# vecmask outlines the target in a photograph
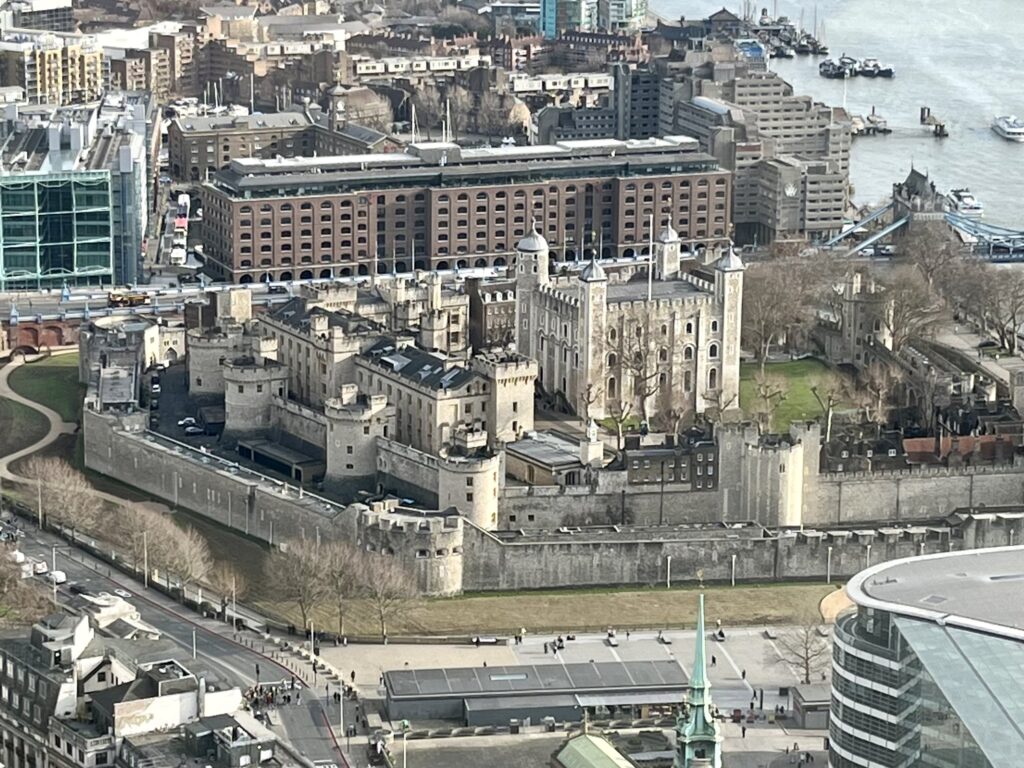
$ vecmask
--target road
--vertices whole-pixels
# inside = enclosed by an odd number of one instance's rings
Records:
[[[67,588],[74,583],[96,592],[113,592],[116,588],[127,591],[141,618],[191,654],[195,648],[197,657],[231,683],[245,690],[256,683],[256,665],[260,664],[261,682],[291,679],[291,671],[258,650],[237,642],[230,626],[216,620],[203,618],[158,591],[151,589],[53,534],[33,528],[27,531],[20,548],[27,556],[45,559],[53,570],[63,570],[68,576]],[[337,707],[310,699],[306,704],[289,708],[283,717],[275,718],[276,732],[291,748],[311,761],[331,764],[339,762],[339,754],[332,731],[323,712],[323,706],[328,706],[336,713]],[[74,425],[66,423],[53,410],[18,395],[9,387],[8,377],[22,362],[8,364],[0,370],[0,396],[14,399],[43,414],[47,419],[49,427],[47,434],[32,446],[0,458],[0,477],[7,481],[23,481],[8,468],[11,463],[49,445],[61,434],[73,430]],[[100,497],[118,504],[129,503],[109,494],[97,492]]]

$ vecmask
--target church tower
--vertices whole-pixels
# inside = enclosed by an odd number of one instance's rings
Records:
[[[550,255],[547,240],[537,231],[535,221],[531,232],[519,241],[516,246],[516,331],[517,351],[536,360],[543,366],[539,346],[540,308],[539,291],[542,286],[546,286],[550,283],[549,270]]]
[[[678,717],[676,726],[677,744],[674,768],[695,768],[700,765],[709,768],[722,768],[722,736],[718,724],[713,718],[710,692],[711,684],[707,678],[705,645],[706,641],[704,615],[704,595],[700,594],[699,599],[695,656],[692,673],[688,686],[687,710]]]

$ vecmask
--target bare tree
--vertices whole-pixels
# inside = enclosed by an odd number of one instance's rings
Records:
[[[415,108],[417,125],[426,130],[428,140],[432,138],[432,131],[437,125],[443,114],[443,106],[440,92],[433,84],[425,84],[417,88],[412,97],[412,103]]]
[[[334,541],[325,547],[323,562],[326,573],[329,592],[335,603],[338,615],[338,636],[345,635],[345,608],[348,601],[359,594],[362,586],[360,576],[366,556],[350,543],[345,541]]]
[[[445,120],[450,120],[449,129],[449,134],[454,140],[458,140],[469,123],[470,116],[474,109],[474,104],[472,95],[467,89],[456,86],[448,89],[442,107]]]
[[[930,287],[935,288],[940,276],[962,260],[950,229],[943,220],[934,222],[916,222],[911,232],[900,241],[899,252],[918,268]]]
[[[363,559],[360,577],[361,591],[377,616],[382,639],[386,641],[388,634],[388,623],[404,610],[416,593],[415,584],[411,576],[395,558],[386,555],[367,554]]]
[[[803,684],[809,684],[813,678],[827,669],[831,659],[831,644],[821,631],[822,627],[820,616],[808,616],[801,619],[798,625],[781,633],[774,643],[782,662],[794,668]]]
[[[895,391],[902,379],[900,372],[890,363],[878,360],[871,363],[859,373],[858,386],[851,391],[851,397],[857,406],[863,408],[866,419],[880,427],[887,423]]]
[[[608,417],[612,422],[615,428],[616,434],[616,447],[618,451],[622,451],[623,443],[624,424],[628,422],[632,411],[632,404],[621,399],[617,399],[612,402],[608,412]]]
[[[21,565],[4,556],[0,558],[0,622],[7,624],[29,625],[54,609],[46,597],[47,592],[38,588],[38,582],[22,578]]]
[[[818,308],[827,298],[826,291],[830,291],[833,266],[827,259],[819,262],[798,258],[784,258],[755,263],[749,266],[744,277],[744,292],[742,330],[743,342],[754,349],[762,371],[774,347],[789,336],[810,325],[815,321]]]
[[[651,399],[659,390],[664,373],[662,362],[667,362],[668,350],[656,343],[654,336],[654,320],[648,307],[644,304],[643,308],[627,311],[621,331],[618,335],[618,360],[622,373],[622,388],[625,392],[627,375],[632,385],[635,406],[642,421],[647,422],[649,417],[648,408]]]
[[[757,421],[763,434],[771,430],[773,417],[779,406],[786,400],[789,389],[788,380],[784,377],[759,371],[754,378],[755,401],[751,410]]]
[[[887,274],[882,281],[890,304],[888,312],[884,313],[883,320],[891,336],[893,352],[899,352],[911,340],[928,337],[942,317],[942,306],[935,292],[928,284],[919,270],[915,267],[904,267]]]
[[[1002,346],[1011,354],[1015,353],[1018,347],[1018,339],[1017,335],[1024,320],[1024,276],[1016,270],[1001,270],[996,274],[990,269],[987,274],[990,279],[987,293],[983,299],[983,313],[998,337]]]
[[[510,123],[510,111],[505,105],[501,96],[493,91],[486,91],[480,97],[476,112],[476,131],[483,135],[492,137],[505,135],[508,131]]]
[[[72,541],[76,540],[78,531],[93,532],[99,519],[100,502],[88,480],[65,460],[53,457],[32,456],[25,464],[24,475],[39,483],[41,499],[46,517],[71,530]]]
[[[589,423],[591,416],[591,407],[603,397],[603,387],[599,384],[595,384],[591,382],[587,384],[582,398],[584,407],[584,421]]]
[[[212,569],[212,560],[208,545],[203,537],[191,526],[180,528],[167,518],[168,523],[176,529],[169,540],[164,564],[167,570],[177,578],[183,599],[187,587],[203,579]]]
[[[835,407],[845,399],[849,399],[850,393],[849,380],[835,371],[829,371],[818,377],[811,387],[811,391],[821,408],[826,421],[825,442],[829,442],[831,438]]]
[[[225,614],[228,604],[246,596],[249,590],[248,580],[243,576],[235,566],[227,562],[220,562],[213,567],[204,579],[205,583],[221,598],[221,612]]]
[[[394,116],[390,101],[385,96],[374,94],[355,104],[346,104],[346,118],[353,123],[386,133],[391,131],[394,123]]]
[[[303,627],[308,627],[310,616],[316,605],[330,596],[330,589],[323,559],[323,550],[315,541],[305,540],[293,540],[288,542],[284,549],[274,553],[268,562],[268,580],[276,586],[281,598],[294,603],[300,611]]]

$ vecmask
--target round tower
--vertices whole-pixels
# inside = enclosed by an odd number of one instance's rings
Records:
[[[524,354],[535,359],[539,359],[539,343],[536,338],[538,322],[536,316],[539,309],[539,300],[536,294],[540,287],[549,284],[549,248],[546,239],[539,234],[535,222],[531,232],[517,243],[515,260],[516,270],[516,340],[518,350]]]
[[[285,397],[288,378],[288,368],[272,360],[257,360],[251,357],[238,357],[225,361],[223,368],[225,403],[225,422],[224,435],[234,437],[256,433],[269,428],[271,423],[271,409],[273,397]]]
[[[660,280],[668,280],[678,277],[680,270],[681,248],[681,239],[669,222],[662,230],[658,237],[655,247],[656,278]]]
[[[386,396],[382,394],[362,395],[355,384],[346,384],[341,387],[340,397],[328,399],[323,406],[327,423],[327,432],[325,484],[342,492],[352,490],[373,490],[376,474],[377,446],[378,436],[386,438],[395,434],[395,407],[388,405]]]
[[[497,514],[500,470],[501,462],[499,455],[484,457],[469,457],[453,456],[438,459],[438,506],[441,511],[453,506],[467,519],[484,530],[497,529],[498,519]]]
[[[191,395],[203,395],[208,394],[219,395],[224,392],[223,364],[225,360],[235,355],[242,337],[242,326],[232,324],[221,328],[204,329],[194,328],[187,331],[186,338],[188,376],[188,387]]]

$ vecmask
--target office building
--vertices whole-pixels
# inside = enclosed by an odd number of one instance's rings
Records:
[[[569,261],[579,258],[586,243],[600,248],[604,257],[639,255],[650,239],[652,215],[657,228],[670,220],[684,241],[705,245],[725,244],[729,236],[729,175],[711,157],[696,150],[697,142],[680,136],[639,141],[564,142],[550,146],[465,149],[453,143],[420,143],[392,153],[289,159],[236,159],[202,186],[205,200],[203,231],[209,267],[233,282],[336,276],[506,265],[516,242],[527,234],[534,219],[553,251]]]
[[[568,31],[593,31],[596,27],[597,22],[598,4],[597,0],[541,0],[540,15],[540,26],[542,35],[549,40],[558,37],[560,33]]]
[[[648,0],[597,0],[597,24],[599,29],[612,33],[638,31],[644,28],[647,22]]]
[[[168,152],[171,175],[177,179],[192,181],[206,180],[211,173],[227,168],[233,158],[314,157],[320,155],[383,153],[397,146],[396,142],[383,133],[346,120],[343,101],[348,97],[346,92],[341,92],[337,106],[325,113],[317,107],[265,114],[207,117],[188,116],[175,118],[168,126]]]
[[[111,93],[99,103],[79,108],[61,108],[19,118],[19,127],[6,138],[0,151],[5,173],[0,180],[0,289],[60,288],[64,282],[71,284],[133,283],[138,279],[148,216],[149,168],[154,106],[147,94]]]
[[[661,128],[697,138],[703,150],[715,156],[722,166],[736,172],[733,217],[737,243],[767,243],[781,236],[805,235],[812,239],[821,239],[840,230],[848,199],[848,179],[852,124],[844,110],[814,102],[810,97],[794,95],[791,86],[774,72],[762,72],[743,61],[711,61],[704,67],[662,81],[660,98]]]
[[[14,28],[72,33],[76,31],[72,0],[10,0],[0,7],[0,26],[4,29]]]
[[[829,744],[831,768],[925,768],[996,768],[1017,765],[1024,750],[1024,620],[1020,597],[1020,575],[1024,546],[936,554],[893,561],[868,568],[852,578],[845,589],[857,608],[839,618],[835,626]],[[1006,519],[1006,527],[1020,522]]]
[[[97,99],[104,90],[106,81],[102,48],[91,37],[69,33],[44,32],[21,29],[9,29],[0,36],[0,81],[5,85],[16,85],[22,87],[29,102],[60,105],[85,102]]]

